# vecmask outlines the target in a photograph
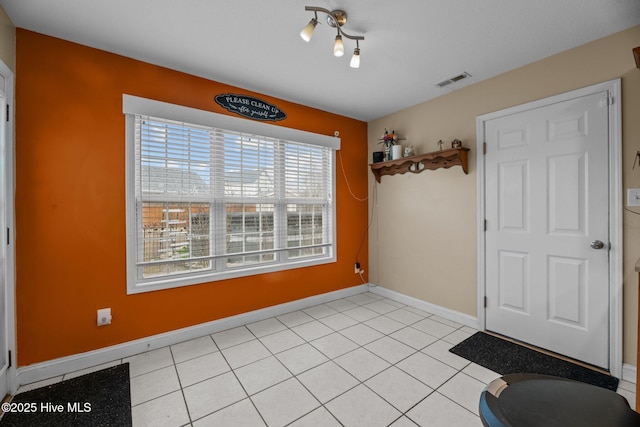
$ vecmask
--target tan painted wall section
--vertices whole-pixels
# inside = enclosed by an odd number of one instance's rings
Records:
[[[2,7],[0,7],[0,58],[15,74],[15,66],[16,50],[15,35],[16,29],[6,13]]]
[[[370,282],[459,312],[477,316],[477,225],[476,117],[484,114],[613,79],[622,78],[623,142],[623,188],[640,187],[640,167],[632,171],[633,159],[640,146],[640,70],[635,67],[632,48],[640,45],[640,25],[625,31],[606,37],[450,93],[369,123],[369,163],[372,158],[371,153],[382,148],[377,143],[385,128],[394,130],[420,153],[435,151],[440,138],[448,145],[455,138],[461,139],[465,147],[471,148],[469,175],[464,175],[460,167],[410,174],[383,177],[378,185],[369,172],[372,224],[370,230]],[[640,216],[624,211],[624,363],[636,365],[636,351],[638,280],[634,267],[640,253]]]

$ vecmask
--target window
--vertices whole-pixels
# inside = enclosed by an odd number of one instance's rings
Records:
[[[134,293],[319,264],[335,261],[335,210],[333,194],[335,186],[334,162],[338,139],[125,95],[123,104],[127,119],[127,266],[129,292]]]

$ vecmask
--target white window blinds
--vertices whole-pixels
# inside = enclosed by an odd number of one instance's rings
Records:
[[[129,214],[128,252],[135,253],[135,259],[129,259],[129,291],[136,292],[335,261],[334,202],[334,152],[330,147],[247,133],[242,131],[195,124],[141,114],[128,114],[128,127],[133,150],[130,167],[133,177],[127,182],[133,186],[128,203],[134,209]]]

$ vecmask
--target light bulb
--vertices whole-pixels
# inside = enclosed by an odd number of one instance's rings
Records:
[[[342,41],[342,37],[339,33],[336,37],[334,47],[334,56],[338,57],[342,57],[344,54],[344,46]]]
[[[350,62],[350,67],[353,68],[359,68],[360,64],[360,50],[359,48],[355,48],[353,55]]]
[[[309,42],[313,34],[313,32],[318,22],[316,18],[312,18],[310,22],[301,30],[300,35],[303,40],[307,42]]]

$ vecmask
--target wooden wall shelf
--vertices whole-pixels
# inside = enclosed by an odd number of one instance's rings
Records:
[[[468,155],[469,149],[464,147],[450,149],[427,153],[399,159],[370,164],[371,169],[375,177],[377,182],[381,182],[381,176],[386,175],[404,174],[408,172],[415,173],[419,173],[425,170],[433,170],[441,168],[449,168],[456,165],[460,165],[466,175],[468,172]]]

